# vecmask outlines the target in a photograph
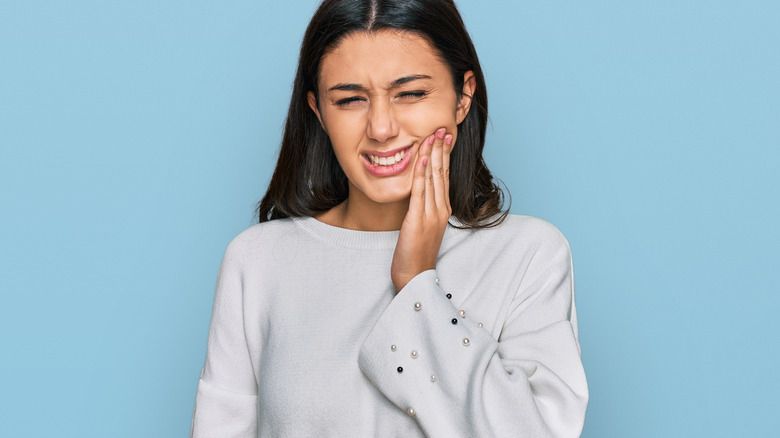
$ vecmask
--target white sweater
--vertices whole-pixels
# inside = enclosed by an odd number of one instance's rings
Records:
[[[239,234],[228,246],[219,273],[204,368],[198,386],[193,425],[193,437],[510,437],[577,437],[581,432],[588,399],[587,383],[580,358],[570,250],[567,241],[556,228],[539,218],[510,215],[500,227],[470,232],[447,226],[436,269],[418,274],[397,294],[389,274],[398,232],[362,232],[333,227],[310,218],[276,220],[256,225]]]

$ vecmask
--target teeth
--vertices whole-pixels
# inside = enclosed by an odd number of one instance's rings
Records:
[[[403,159],[405,154],[403,150],[393,156],[385,157],[381,157],[373,155],[367,155],[368,159],[373,165],[380,166],[391,166],[396,164]]]

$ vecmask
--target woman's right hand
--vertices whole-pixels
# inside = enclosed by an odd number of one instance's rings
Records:
[[[399,292],[410,280],[423,271],[435,268],[440,247],[447,224],[452,212],[449,197],[449,160],[453,145],[453,135],[448,133],[445,128],[440,128],[423,142],[419,148],[413,171],[413,180],[408,211],[403,221],[392,261],[391,279]]]

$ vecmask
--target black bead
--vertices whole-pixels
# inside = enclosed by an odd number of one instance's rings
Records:
[[[453,325],[457,325],[458,321],[457,318],[453,318],[451,321],[451,322]]]
[[[399,373],[402,373],[403,371],[403,367],[399,366],[397,369],[398,374]]]
[[[448,299],[451,299],[452,297],[453,296],[449,293],[447,293],[446,296]]]

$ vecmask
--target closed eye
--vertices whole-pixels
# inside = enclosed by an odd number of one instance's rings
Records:
[[[352,103],[357,102],[364,100],[364,97],[355,96],[337,100],[334,104],[338,106],[343,106],[348,105]]]
[[[411,91],[407,92],[403,92],[398,95],[399,98],[408,99],[419,99],[424,97],[428,95],[428,92],[424,91]]]

